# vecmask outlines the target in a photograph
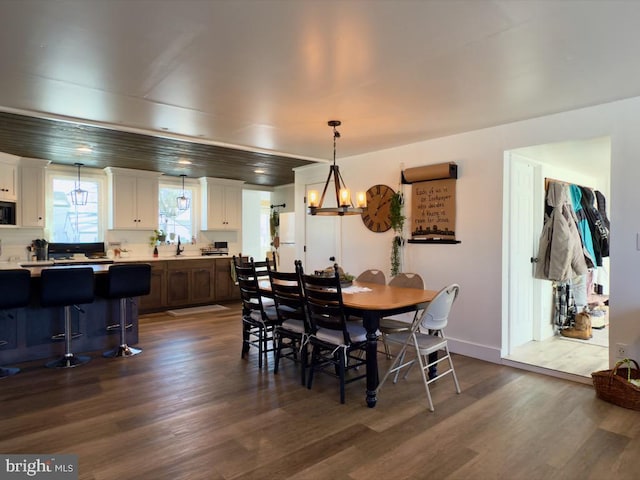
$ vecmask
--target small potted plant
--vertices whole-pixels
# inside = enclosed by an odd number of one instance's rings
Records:
[[[166,240],[166,234],[161,228],[160,230],[156,229],[150,237],[150,246],[156,246],[160,243],[161,244],[165,242]]]

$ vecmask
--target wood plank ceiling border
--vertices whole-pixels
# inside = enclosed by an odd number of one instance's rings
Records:
[[[76,162],[83,162],[87,167],[102,168],[109,166],[161,172],[169,176],[184,174],[191,178],[210,177],[242,180],[249,184],[271,187],[294,183],[293,168],[313,163],[308,160],[237,149],[143,134],[127,132],[59,120],[53,120],[9,113],[0,112],[0,151],[17,156],[44,159],[56,164],[72,165]],[[78,153],[77,147],[88,146],[94,150],[90,155]],[[182,158],[192,161],[191,165],[179,165],[177,161]],[[264,174],[255,173],[256,168],[264,170]]]

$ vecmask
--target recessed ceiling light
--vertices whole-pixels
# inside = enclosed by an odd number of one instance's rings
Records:
[[[266,173],[266,171],[262,169],[256,169],[255,168],[254,173],[258,174],[262,174]]]
[[[77,147],[76,150],[79,153],[84,153],[89,154],[93,151],[91,147],[85,146],[80,146],[82,147]]]
[[[184,165],[191,165],[192,163],[191,161],[185,158],[180,158],[178,161],[179,164]]]

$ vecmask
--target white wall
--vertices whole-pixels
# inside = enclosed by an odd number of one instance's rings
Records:
[[[504,151],[526,146],[565,141],[587,139],[610,135],[612,144],[611,175],[611,308],[610,344],[627,343],[629,354],[637,359],[640,355],[640,252],[636,251],[636,233],[640,231],[640,218],[633,213],[640,204],[640,189],[636,186],[640,175],[640,136],[637,132],[640,116],[640,98],[627,100],[427,141],[340,160],[342,174],[351,190],[364,190],[377,183],[384,183],[397,188],[402,163],[405,168],[454,161],[460,166],[457,187],[457,238],[463,242],[457,245],[409,244],[406,249],[406,271],[415,271],[423,276],[428,287],[437,289],[450,282],[460,283],[461,291],[448,332],[454,351],[496,362],[500,362],[501,327],[504,304],[503,286],[509,279],[503,276],[502,253],[502,200]],[[341,218],[342,263],[348,271],[356,272],[371,267],[383,268],[388,275],[391,233],[377,234],[368,231],[358,217]],[[305,220],[303,198],[305,184],[322,177],[327,166],[296,170],[296,213],[300,222]],[[408,187],[406,213],[410,212],[410,187]],[[342,142],[348,142],[348,129],[343,132]]]

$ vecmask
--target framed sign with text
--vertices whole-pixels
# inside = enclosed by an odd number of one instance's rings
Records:
[[[456,241],[455,227],[456,223],[456,179],[442,179],[412,183],[411,221],[411,240]]]

